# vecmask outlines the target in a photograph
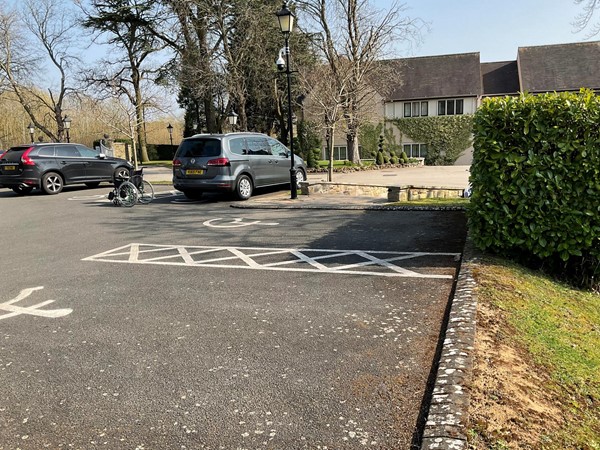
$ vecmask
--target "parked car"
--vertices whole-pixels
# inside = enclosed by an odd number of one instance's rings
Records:
[[[83,145],[71,143],[37,143],[12,147],[0,156],[0,185],[11,189],[19,195],[25,195],[31,192],[34,188],[38,188],[47,194],[59,194],[65,185],[78,184],[84,184],[91,188],[96,187],[102,182],[114,182],[115,177],[127,177],[132,166],[127,160],[107,156]]]
[[[264,134],[244,132],[242,133],[214,134],[198,134],[183,140],[176,151],[173,162],[173,183],[175,188],[191,199],[199,198],[204,191],[216,191],[233,192],[241,201],[250,198],[255,188],[286,184],[290,183],[291,151],[279,141]],[[306,180],[306,164],[300,157],[294,155],[297,183]]]

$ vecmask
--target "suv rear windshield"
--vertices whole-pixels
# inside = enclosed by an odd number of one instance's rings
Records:
[[[221,141],[217,139],[191,139],[182,141],[177,152],[177,157],[210,157],[219,156],[221,152]]]

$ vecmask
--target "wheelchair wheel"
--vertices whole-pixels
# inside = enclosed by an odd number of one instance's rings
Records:
[[[128,207],[133,207],[137,203],[138,199],[138,191],[132,183],[128,182],[124,182],[119,186],[118,190],[118,194],[115,199],[118,201],[121,206]]]
[[[154,190],[152,185],[146,180],[142,180],[139,189],[138,187],[139,193],[139,202],[143,204],[147,204],[151,202],[154,198]]]

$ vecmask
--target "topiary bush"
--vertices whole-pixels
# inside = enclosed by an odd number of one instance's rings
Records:
[[[474,117],[474,156],[471,172],[472,194],[469,211],[469,224],[474,242],[478,247],[540,266],[555,273],[566,277],[575,284],[595,288],[599,287],[600,267],[600,134],[598,126],[600,122],[600,100],[591,91],[583,90],[578,93],[566,93],[485,99]]]

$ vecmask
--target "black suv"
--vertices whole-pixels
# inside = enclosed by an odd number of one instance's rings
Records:
[[[12,189],[16,194],[23,195],[28,194],[35,188],[39,188],[47,194],[59,194],[65,185],[76,184],[84,184],[91,188],[96,187],[102,182],[108,182],[113,183],[116,177],[127,177],[132,166],[128,161],[119,158],[109,157],[83,145],[70,143],[37,143],[12,147],[0,156],[0,185]]]

